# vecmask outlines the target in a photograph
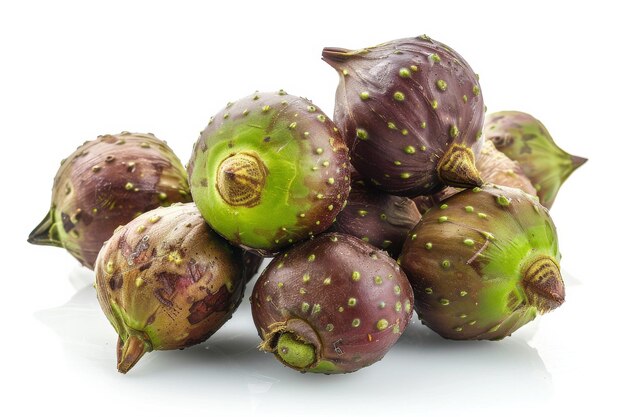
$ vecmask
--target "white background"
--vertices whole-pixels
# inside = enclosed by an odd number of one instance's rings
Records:
[[[0,126],[2,195],[0,273],[2,413],[68,415],[158,415],[195,412],[201,415],[381,415],[507,415],[623,411],[624,339],[626,276],[623,266],[625,233],[621,170],[624,166],[626,102],[623,14],[605,2],[495,2],[387,1],[350,3],[338,1],[293,2],[133,2],[3,1],[0,6]],[[151,352],[126,376],[115,370],[115,333],[98,308],[92,286],[93,275],[60,249],[30,246],[25,238],[48,209],[51,184],[60,161],[85,140],[124,130],[153,132],[168,142],[186,164],[199,131],[228,102],[256,91],[283,89],[310,98],[331,116],[338,75],[319,58],[323,46],[361,47],[425,33],[459,51],[478,73],[488,110],[526,110],[542,120],[564,150],[590,159],[563,187],[551,212],[559,231],[568,298],[562,307],[500,342],[453,342],[444,340],[415,322],[383,361],[348,376],[300,375],[255,349],[259,339],[252,324],[247,298],[229,323],[207,342],[188,351]]]

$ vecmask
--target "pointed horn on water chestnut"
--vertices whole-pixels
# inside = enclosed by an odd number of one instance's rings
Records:
[[[437,167],[438,174],[441,179],[446,185],[463,188],[469,188],[483,185],[483,181],[475,165],[475,157],[472,149],[459,144],[453,144],[444,155],[441,159]]]
[[[125,374],[142,358],[144,354],[152,350],[150,343],[143,338],[131,333],[127,338],[125,342],[122,341],[121,337],[118,337],[117,352],[117,368],[119,372]]]
[[[564,284],[558,266],[553,259],[543,256],[533,260],[523,272],[522,284],[529,302],[532,305],[542,314],[552,310],[558,307],[564,302],[565,296]]]
[[[57,226],[53,218],[53,209],[51,209],[39,224],[29,235],[27,241],[32,244],[37,245],[63,247],[62,241],[60,240],[57,232],[56,231]]]

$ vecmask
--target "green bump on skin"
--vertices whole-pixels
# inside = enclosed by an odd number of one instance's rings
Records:
[[[409,70],[406,68],[401,68],[399,71],[399,76],[403,78],[407,78],[411,75]]]
[[[360,323],[360,319],[359,318],[355,318],[352,322],[352,327],[359,327]]]
[[[425,245],[425,247],[427,250],[431,250],[433,246],[431,242],[427,242]]]
[[[362,140],[367,140],[368,138],[368,134],[364,129],[358,128],[356,131],[357,137]]]
[[[463,102],[466,103],[467,103],[468,100],[467,95],[463,95],[462,98]]]
[[[475,187],[471,190],[476,193],[478,192],[481,192],[482,190],[483,189],[479,187]]]
[[[320,373],[329,374],[338,373],[342,373],[341,369],[336,366],[333,362],[326,360],[320,360],[315,367],[307,369],[308,372]]]
[[[434,53],[429,55],[429,58],[432,62],[437,63],[441,62],[441,59],[438,54]]]
[[[463,243],[468,246],[473,246],[475,243],[475,241],[471,239],[468,238],[464,240]]]
[[[311,345],[302,341],[296,340],[291,333],[282,333],[278,340],[275,353],[283,362],[296,369],[306,369],[316,362],[315,348]]]
[[[404,172],[400,174],[400,178],[405,179],[407,179],[411,177],[411,174],[407,172]]]
[[[385,319],[381,319],[377,322],[376,326],[378,330],[383,330],[387,328],[389,324],[387,320]]]
[[[359,94],[359,95],[362,100],[366,100],[370,97],[368,92],[364,91]]]
[[[432,294],[433,292],[432,288],[428,288],[430,287],[426,288],[424,289],[426,290],[424,290],[426,294]]]
[[[421,121],[420,127],[424,129],[425,129],[427,125],[425,121],[423,121],[422,123]]]
[[[440,208],[442,210],[444,210],[448,208],[448,204],[445,204],[445,203],[441,205]]]
[[[383,281],[382,277],[378,276],[376,276],[375,275],[374,282],[376,285],[380,285],[384,282]]]
[[[396,123],[391,122],[387,122],[389,123],[387,124],[388,128],[392,130],[396,130],[397,128],[395,124]]]
[[[393,96],[393,98],[397,101],[403,101],[405,100],[405,96],[402,92],[398,91],[396,91]]]
[[[448,217],[446,216],[441,216],[438,218],[438,222],[441,223],[448,221]]]
[[[357,301],[356,298],[349,298],[348,301],[348,306],[352,307],[356,305]]]
[[[472,213],[474,210],[475,209],[471,206],[465,206],[465,211],[468,213]]]
[[[308,312],[309,308],[310,308],[310,306],[307,302],[303,302],[301,306],[301,309],[303,313],[304,313]]]
[[[480,93],[480,88],[476,85],[474,85],[472,89],[473,94],[476,96],[478,96]]]
[[[448,269],[450,266],[450,261],[448,260],[443,260],[441,264],[441,265],[444,269]]]
[[[486,239],[491,240],[495,239],[495,237],[492,233],[484,231],[481,232],[481,233]]]
[[[309,255],[308,260],[309,262],[313,262],[315,259],[316,258],[314,254],[310,254],[312,255]]]
[[[480,212],[477,214],[479,218],[484,219],[488,218],[486,217],[488,216],[484,213]]]
[[[413,154],[417,151],[416,150],[413,146],[410,145],[404,148],[404,152],[408,154]]]
[[[447,87],[447,83],[443,80],[442,81],[441,79],[436,82],[437,88],[441,91],[446,91]]]
[[[369,213],[365,210],[361,209],[357,211],[358,215],[362,217],[366,216]]]
[[[449,305],[450,303],[451,302],[447,299],[443,298],[442,297],[439,301],[440,304],[446,306],[444,305]]]
[[[402,303],[399,301],[398,300],[395,304],[395,310],[396,312],[400,312],[402,308]]]
[[[501,195],[497,197],[497,203],[502,206],[509,206],[511,202],[511,200],[505,196],[503,195]]]
[[[437,109],[438,107],[438,102],[437,100],[433,100],[431,103],[431,105],[433,109]]]
[[[355,281],[359,281],[361,276],[360,272],[356,271],[353,271],[352,276],[352,280]]]
[[[450,137],[454,139],[458,137],[459,133],[459,130],[457,126],[456,125],[452,125],[450,128],[450,132],[449,130]]]

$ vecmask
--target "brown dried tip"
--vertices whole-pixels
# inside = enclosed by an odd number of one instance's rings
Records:
[[[125,342],[122,341],[121,337],[118,337],[117,352],[117,368],[120,373],[126,374],[141,358],[148,351],[152,350],[148,342],[136,335],[129,335]]]
[[[444,155],[441,159],[437,167],[438,174],[441,179],[446,185],[464,188],[479,187],[483,185],[483,181],[475,165],[475,157],[472,149],[460,144],[453,144]]]
[[[528,265],[523,275],[522,284],[529,301],[534,306],[538,309],[541,314],[551,311],[558,307],[564,302],[565,294],[564,284],[558,267],[551,258],[542,257]]]

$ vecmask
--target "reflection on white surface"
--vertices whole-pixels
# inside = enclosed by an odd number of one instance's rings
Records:
[[[351,401],[348,410],[368,410],[386,401],[396,402],[394,410],[426,408],[441,411],[458,407],[459,402],[466,403],[467,409],[491,407],[500,408],[519,400],[520,391],[524,393],[524,401],[532,403],[545,401],[552,393],[552,380],[537,350],[529,345],[537,327],[535,322],[500,342],[456,342],[443,339],[414,320],[399,341],[382,361],[352,374],[331,376],[298,373],[283,366],[270,355],[258,351],[257,346],[260,341],[252,321],[248,299],[251,287],[238,310],[229,322],[205,343],[182,351],[150,352],[126,376],[118,375],[115,366],[116,335],[99,308],[92,282],[94,274],[84,269],[70,273],[70,281],[79,290],[65,305],[37,312],[36,317],[58,334],[69,361],[78,363],[87,372],[95,372],[123,384],[131,384],[138,398],[166,391],[169,397],[185,399],[191,396],[198,401],[228,401],[234,409],[244,413],[263,415],[292,407],[311,397],[340,407],[347,396],[357,401]]]

